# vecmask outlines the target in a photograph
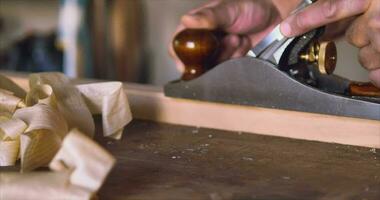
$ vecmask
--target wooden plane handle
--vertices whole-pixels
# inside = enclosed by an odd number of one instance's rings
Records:
[[[349,94],[353,96],[363,96],[376,97],[380,97],[380,88],[378,88],[371,83],[364,83],[352,82],[349,86]]]
[[[221,49],[221,41],[223,37],[223,33],[221,32],[203,29],[185,29],[179,33],[174,37],[173,44],[173,48],[178,58],[182,61],[185,66],[184,72],[181,78],[183,80],[190,80],[195,78],[199,76],[215,65],[216,63],[215,61]]]

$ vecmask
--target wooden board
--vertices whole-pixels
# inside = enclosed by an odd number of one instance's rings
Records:
[[[380,148],[380,121],[336,116],[291,111],[247,106],[242,106],[213,103],[165,97],[160,87],[134,84],[125,84],[125,88],[129,99],[134,118],[150,120],[174,124],[193,126],[240,132],[244,132],[299,139],[352,145],[377,148]],[[10,74],[9,76],[23,87],[27,87],[27,80],[25,76]],[[76,83],[89,82],[81,80],[77,80]]]
[[[165,97],[160,88],[148,86],[134,85],[128,84],[126,88],[133,112],[133,116],[139,119],[145,119],[168,123],[192,126],[204,127],[230,131],[245,132],[267,135],[309,140],[353,145],[380,148],[380,121],[317,114],[273,109],[248,106],[240,106],[205,102]]]

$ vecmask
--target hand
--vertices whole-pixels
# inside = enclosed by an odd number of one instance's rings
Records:
[[[222,42],[222,47],[223,51],[218,59],[218,63],[231,58],[240,57],[244,55],[273,29],[276,24],[280,23],[283,17],[287,16],[299,0],[290,0],[288,1],[278,0],[214,0],[207,4],[190,12],[182,17],[181,23],[177,29],[176,34],[186,28],[220,29],[227,33]],[[177,66],[180,70],[183,70],[183,65],[174,53],[171,42],[169,45],[169,49],[171,56],[175,59]]]
[[[347,41],[360,49],[359,56],[359,61],[363,67],[370,71],[369,76],[371,80],[376,86],[380,87],[380,0],[320,0],[298,13],[289,17],[281,23],[281,30],[283,34],[289,37],[299,35],[321,26],[328,25],[335,25],[333,26],[327,26],[327,31],[335,29],[335,32],[339,32],[340,28],[336,28],[335,23],[342,22],[344,28]]]

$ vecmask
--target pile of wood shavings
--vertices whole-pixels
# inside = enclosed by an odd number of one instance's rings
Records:
[[[74,86],[62,73],[39,73],[30,75],[30,90],[26,91],[7,78],[0,75],[0,166],[13,166],[19,158],[21,162],[20,168],[22,172],[31,171],[39,167],[49,165],[51,171],[47,172],[18,173],[12,172],[0,172],[1,199],[41,199],[52,198],[59,194],[62,199],[91,199],[102,184],[105,178],[115,163],[115,159],[91,139],[95,128],[92,114],[102,114],[104,136],[120,139],[124,126],[129,123],[132,119],[127,97],[120,82],[98,83]]]

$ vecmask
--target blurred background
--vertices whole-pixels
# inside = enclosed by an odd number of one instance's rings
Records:
[[[81,77],[134,82],[162,85],[174,79],[178,79],[180,75],[168,53],[167,47],[171,41],[174,32],[181,16],[191,9],[207,1],[205,0],[0,0],[0,70],[24,71],[29,72],[52,71],[61,71],[71,77]],[[343,41],[338,41],[338,65],[335,73],[359,81],[368,81],[367,72],[361,68],[357,60],[358,50]]]

